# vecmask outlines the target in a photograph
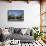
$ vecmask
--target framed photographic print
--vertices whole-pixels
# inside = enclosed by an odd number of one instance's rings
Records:
[[[8,21],[24,21],[24,10],[8,10]]]

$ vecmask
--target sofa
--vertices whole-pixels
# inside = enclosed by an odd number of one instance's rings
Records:
[[[9,31],[11,34],[6,38],[10,38],[10,40],[16,39],[14,40],[20,40],[21,43],[29,43],[33,42],[34,38],[32,34],[33,32],[31,29],[27,28],[15,28],[11,27],[10,29],[9,27]]]

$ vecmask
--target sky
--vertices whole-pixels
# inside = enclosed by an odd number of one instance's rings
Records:
[[[8,10],[8,14],[11,15],[20,16],[18,15],[24,14],[24,10]]]

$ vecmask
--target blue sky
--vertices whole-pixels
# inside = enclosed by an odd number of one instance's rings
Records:
[[[24,14],[24,10],[8,10],[8,14],[10,15],[14,14],[12,15],[18,16],[22,14]]]

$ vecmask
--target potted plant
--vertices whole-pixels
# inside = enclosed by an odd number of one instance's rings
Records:
[[[39,29],[38,27],[32,27],[35,32],[34,35],[34,39],[35,41],[38,37],[41,38],[42,34],[42,32],[39,32],[38,28]]]
[[[36,40],[37,37],[38,37],[38,33],[37,30],[38,30],[38,27],[32,27],[34,32],[34,40]],[[37,33],[36,32],[37,32]]]

